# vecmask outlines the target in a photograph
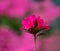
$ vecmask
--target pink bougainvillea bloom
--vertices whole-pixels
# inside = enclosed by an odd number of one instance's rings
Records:
[[[43,18],[42,20],[40,17],[41,16],[38,16],[37,21],[38,22],[38,26],[36,27],[41,28],[43,28],[44,24]]]
[[[35,15],[31,15],[33,16],[30,16],[24,19],[22,22],[23,29],[27,30],[32,33],[35,34],[41,30],[49,30],[49,26],[46,25],[43,19],[41,19],[40,16],[36,17]]]
[[[36,21],[36,17],[33,15],[31,16],[30,16],[22,21],[23,28],[27,30],[31,29],[29,28],[34,28],[34,22]]]
[[[44,28],[45,30],[49,30],[50,29],[48,25],[45,24],[44,20],[39,17],[41,16],[38,16],[37,20],[38,24],[37,28]]]
[[[9,5],[10,3],[10,1],[8,0],[0,0],[0,15],[4,14],[4,13]]]
[[[29,1],[27,0],[10,0],[10,4],[6,11],[6,14],[11,17],[15,17],[19,18],[25,16],[25,14],[29,11],[28,7],[29,9]]]
[[[50,30],[50,27],[46,25],[44,28],[46,29],[44,30]]]

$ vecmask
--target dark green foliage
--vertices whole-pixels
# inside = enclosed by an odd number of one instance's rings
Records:
[[[56,6],[60,6],[60,0],[51,0]]]
[[[21,29],[20,31],[21,24],[21,20],[16,18],[10,18],[6,16],[1,16],[0,19],[0,26],[7,26],[12,29],[19,35],[21,34]]]
[[[53,21],[51,25],[52,25],[53,29],[58,31],[60,34],[60,17],[59,17]]]

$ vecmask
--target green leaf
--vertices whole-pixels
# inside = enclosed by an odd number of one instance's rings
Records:
[[[60,0],[51,0],[53,4],[57,5],[55,6],[60,6]]]
[[[1,17],[0,22],[1,25],[10,27],[12,29],[16,32],[17,32],[19,36],[21,33],[20,26],[21,28],[21,20],[16,18],[8,18],[8,17],[4,15],[4,16]]]

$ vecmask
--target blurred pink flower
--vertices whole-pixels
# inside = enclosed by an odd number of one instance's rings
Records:
[[[23,16],[25,15],[26,11],[25,9],[19,7],[19,8],[8,9],[6,12],[8,16],[14,17],[18,17]]]
[[[28,51],[33,49],[34,45],[33,40],[33,36],[30,34],[26,32],[22,32],[22,35],[21,36],[17,36],[15,32],[11,29],[10,29],[7,27],[0,27],[0,51]],[[37,50],[39,47],[39,43],[41,42],[37,41]],[[27,40],[28,40],[28,41],[27,42]],[[4,47],[5,47],[5,48],[4,49]]]
[[[2,13],[6,14],[11,17],[17,17],[24,16],[29,9],[28,10],[29,6],[29,3],[28,5],[29,1],[27,0],[1,0],[0,3],[0,14],[4,14]]]
[[[9,0],[0,0],[0,15],[2,15],[6,10],[10,3]]]
[[[17,17],[24,16],[28,10],[28,6],[29,8],[28,4],[29,6],[28,2],[29,4],[28,0],[11,0],[10,3],[9,9],[8,7],[6,11],[7,15],[14,17]]]

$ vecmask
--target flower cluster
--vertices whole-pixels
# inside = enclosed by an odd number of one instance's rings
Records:
[[[31,16],[30,16],[24,19],[22,22],[23,29],[27,30],[28,31],[33,34],[35,34],[40,31],[43,30],[49,30],[49,26],[45,24],[44,20],[39,17],[41,16],[35,17],[37,16],[33,15]]]

